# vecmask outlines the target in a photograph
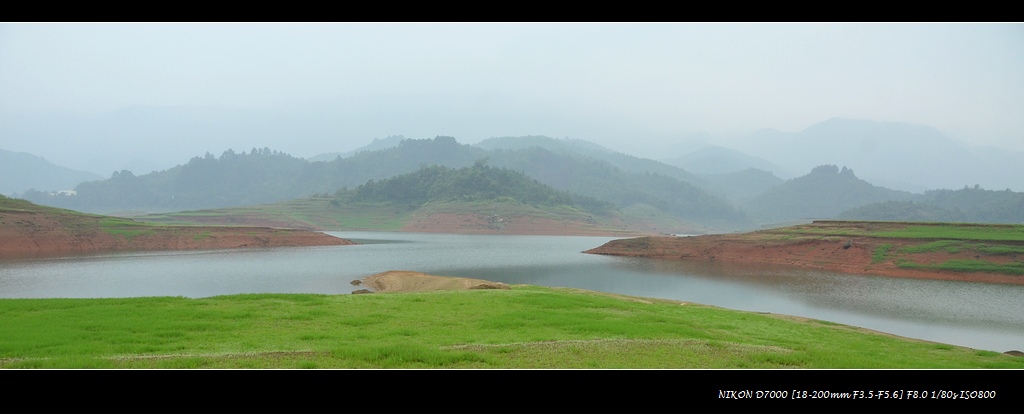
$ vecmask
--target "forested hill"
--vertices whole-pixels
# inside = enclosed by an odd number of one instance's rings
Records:
[[[807,175],[789,180],[750,199],[745,206],[746,212],[755,219],[767,221],[782,221],[798,219],[833,218],[845,210],[869,204],[890,201],[903,201],[912,198],[912,193],[893,190],[873,185],[856,177],[853,170],[832,165],[823,165],[815,168]]]
[[[840,214],[839,218],[859,220],[905,221],[953,222],[994,223],[1024,223],[1024,193],[1014,192],[1008,189],[1001,191],[986,190],[976,186],[955,190],[932,190],[920,195],[916,195],[908,201],[876,203],[848,210]]]
[[[372,180],[351,190],[339,191],[332,203],[336,205],[351,203],[388,203],[404,207],[415,208],[430,202],[470,202],[489,201],[518,203],[536,206],[571,206],[596,214],[603,214],[615,210],[613,205],[592,198],[555,190],[518,172],[502,168],[487,166],[484,160],[480,160],[472,166],[456,169],[436,165],[424,167],[415,172],[378,181]]]

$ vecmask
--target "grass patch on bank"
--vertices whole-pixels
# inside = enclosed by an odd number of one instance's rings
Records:
[[[884,262],[888,258],[888,254],[894,245],[887,243],[879,245],[873,252],[872,255],[872,264]]]
[[[173,297],[113,299],[0,299],[0,367],[19,368],[1024,368],[1023,358],[899,338],[837,324],[736,311],[656,299],[638,299],[586,291],[515,285],[512,290],[480,290],[356,295],[267,294],[226,296],[196,299]]]
[[[914,238],[947,239],[974,240],[1013,241],[1024,241],[1024,226],[1018,225],[985,225],[955,224],[909,225],[900,229],[872,232],[870,236],[881,237]]]
[[[1008,241],[1024,241],[1024,225],[997,224],[953,223],[872,222],[858,221],[818,220],[808,224],[766,230],[765,233],[790,234],[805,234],[809,235],[855,237],[861,236],[874,237],[920,239],[934,239]]]
[[[1008,274],[1015,275],[1024,275],[1024,263],[1019,262],[1002,264],[981,260],[949,260],[944,262],[935,264],[925,264],[906,261],[902,261],[897,264],[900,268],[941,270],[950,271],[971,273],[976,272],[982,272]]]
[[[116,236],[120,236],[127,240],[131,240],[136,236],[152,234],[154,231],[152,225],[138,222],[128,219],[113,217],[104,217],[99,220],[99,226],[102,231],[108,234]]]
[[[1008,245],[995,245],[983,243],[975,243],[958,240],[940,240],[919,245],[906,247],[900,250],[904,253],[914,253],[937,252],[942,251],[950,253],[958,253],[964,250],[968,250],[986,254],[1001,255],[1024,254],[1024,246]]]

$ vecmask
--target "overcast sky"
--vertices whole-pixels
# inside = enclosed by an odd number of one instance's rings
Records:
[[[743,133],[768,127],[792,133],[833,117],[929,124],[962,141],[1024,150],[1024,24],[431,24],[0,24],[0,113],[10,120],[62,113],[72,119],[102,119],[119,111],[183,111],[191,113],[229,114],[240,134],[220,133],[223,139],[180,140],[181,153],[193,155],[267,146],[304,157],[331,151],[346,151],[392,134],[421,139],[446,134],[468,143],[494,136],[542,135],[588,139],[620,149],[694,132]],[[0,130],[1,149],[38,153],[75,137],[27,133],[23,127]],[[132,133],[142,144],[179,142],[166,122],[149,133],[141,123]],[[101,140],[104,126],[93,125],[77,140]]]

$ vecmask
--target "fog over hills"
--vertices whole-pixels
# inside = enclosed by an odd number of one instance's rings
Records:
[[[80,182],[103,179],[99,175],[70,169],[53,164],[41,157],[25,153],[17,153],[0,149],[0,194],[10,195],[32,189],[40,191],[58,191],[74,189]]]
[[[43,192],[24,192],[25,197],[37,203],[92,212],[157,212],[250,205],[327,194],[414,171],[430,164],[459,169],[479,162],[520,172],[560,191],[567,191],[633,211],[647,209],[718,230],[737,230],[796,219],[833,218],[848,210],[857,217],[975,217],[986,221],[1018,220],[1018,193],[1001,192],[990,198],[980,184],[974,188],[988,201],[972,204],[943,204],[933,191],[923,198],[854,176],[853,169],[826,163],[807,170],[811,173],[785,180],[768,171],[751,167],[738,171],[715,174],[694,174],[675,166],[618,152],[588,141],[537,136],[491,138],[475,145],[461,144],[455,138],[409,139],[394,135],[347,153],[325,154],[326,161],[310,161],[266,148],[238,152],[228,149],[218,158],[209,153],[172,168],[147,174],[135,174],[128,170],[116,171],[110,179],[77,184],[77,195],[53,197]],[[855,151],[847,142],[874,142],[882,148],[908,146],[900,140],[921,143],[919,134],[932,139],[938,133],[928,128],[891,123],[833,120],[803,133],[775,136],[788,145],[806,144],[809,154],[826,152],[822,159],[854,159],[883,170],[882,160],[902,164],[903,171],[922,169],[942,171],[935,158],[957,166],[950,158],[958,147],[950,140],[936,150],[905,151],[903,159],[880,157],[881,161],[862,155],[843,158],[842,150]],[[722,172],[749,164],[775,166],[765,159],[722,147],[707,147],[679,160],[698,160],[712,169],[717,161]],[[899,204],[880,204],[867,210],[857,208],[878,203],[912,201],[931,203],[923,209]],[[1016,161],[1016,153],[990,151],[987,156],[1000,156],[1004,162]],[[1014,165],[989,163],[988,171],[1013,169]],[[975,157],[961,158],[959,165],[971,166]],[[971,177],[969,167],[963,167],[961,178]],[[864,136],[891,137],[885,141]],[[910,131],[906,139],[899,131]],[[785,151],[775,149],[775,156]]]
[[[348,158],[363,152],[373,151],[395,147],[399,145],[403,140],[408,139],[403,136],[398,135],[380,139],[376,138],[369,144],[347,152],[331,152],[320,154],[306,159],[312,162],[326,162],[333,161],[338,158]]]
[[[895,189],[920,193],[929,189],[954,189],[977,184],[984,188],[1024,191],[1024,154],[1010,150],[987,147],[970,147],[960,143],[933,127],[904,123],[834,118],[813,125],[799,132],[787,133],[765,130],[737,136],[722,136],[718,141],[720,145],[734,151],[725,151],[709,146],[676,158],[668,158],[675,162],[686,161],[699,168],[714,168],[740,170],[747,168],[756,168],[775,172],[779,177],[786,177],[786,171],[806,171],[818,165],[831,164],[846,166],[855,169],[860,177],[873,183]]]
[[[136,177],[173,168],[199,155],[267,148],[306,160],[328,161],[389,137],[428,138],[449,135],[468,145],[499,137],[543,136],[586,141],[640,160],[674,160],[711,145],[727,148],[778,166],[747,162],[744,166],[722,158],[677,169],[691,175],[732,173],[755,167],[787,180],[825,163],[849,167],[870,182],[902,189],[981,187],[1023,190],[1016,173],[1020,156],[979,151],[984,146],[1024,152],[1024,25],[1017,23],[939,24],[733,23],[361,23],[14,23],[0,23],[0,149],[37,155],[61,166],[110,178],[113,172],[131,171]],[[667,168],[641,161],[628,163],[646,170]]]
[[[697,174],[725,174],[743,171],[751,168],[770,172],[779,177],[786,178],[791,178],[795,176],[795,172],[768,161],[762,158],[731,149],[716,145],[709,145],[679,157],[668,159],[663,159],[664,162]]]
[[[571,151],[611,161],[618,158],[620,167],[635,171],[650,171],[671,175],[697,185],[704,180],[696,174],[717,174],[738,172],[750,168],[768,171],[783,179],[793,178],[821,164],[843,165],[856,170],[859,176],[877,185],[919,193],[929,189],[953,189],[977,184],[985,188],[1024,191],[1024,152],[989,146],[973,146],[960,143],[935,128],[904,123],[834,118],[815,124],[795,133],[767,130],[725,135],[703,134],[689,136],[699,140],[682,141],[656,153],[668,166],[583,139],[555,139],[544,137],[546,144],[535,138],[530,143],[520,140],[519,146],[541,145],[550,150]],[[168,112],[154,108],[137,108],[104,115],[68,117],[64,116],[18,117],[0,114],[0,130],[28,141],[45,141],[54,135],[82,137],[60,146],[50,146],[32,155],[63,160],[58,165],[107,177],[114,171],[128,170],[138,175],[170,168],[202,153],[193,152],[188,148],[210,148],[205,151],[218,153],[226,149],[263,148],[282,137],[294,137],[328,150],[308,159],[315,161],[327,161],[365,151],[394,147],[404,137],[397,135],[381,138],[365,137],[361,141],[371,143],[347,148],[334,144],[330,125],[307,124],[286,116],[265,114],[252,110],[216,110],[209,112],[181,108]],[[481,148],[511,148],[498,137],[478,142]],[[137,145],[139,140],[174,143],[165,146]],[[474,142],[470,139],[459,138],[463,142]]]

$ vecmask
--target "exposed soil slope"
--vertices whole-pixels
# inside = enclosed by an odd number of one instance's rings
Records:
[[[120,218],[78,213],[73,211],[39,206],[24,201],[4,198],[0,202],[0,258],[47,256],[112,251],[151,250],[222,249],[229,248],[331,245],[346,245],[353,242],[317,232],[259,227],[169,226],[144,224]]]
[[[1009,226],[953,225],[939,224],[817,221],[812,224],[739,234],[727,234],[684,237],[647,237],[615,240],[585,253],[671,259],[717,261],[760,264],[786,265],[846,273],[995,283],[1024,284],[1024,241],[1013,235],[1004,240],[988,239],[983,235],[1019,232],[1021,228]],[[954,231],[968,229],[966,234]],[[968,227],[975,228],[976,233],[971,233]],[[993,229],[1000,233],[984,233]],[[901,232],[908,236],[897,237]]]

